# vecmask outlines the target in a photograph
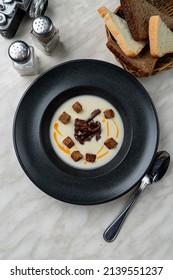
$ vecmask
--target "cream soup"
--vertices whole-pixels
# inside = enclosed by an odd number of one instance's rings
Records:
[[[50,124],[50,140],[54,150],[59,157],[67,164],[75,168],[86,169],[94,169],[104,165],[114,158],[120,149],[124,138],[124,129],[122,120],[119,113],[114,106],[106,100],[100,97],[89,95],[82,95],[67,100],[56,110]],[[99,111],[92,120],[91,126],[95,127],[99,126],[100,130],[96,137],[96,134],[88,138],[90,139],[81,143],[80,142],[75,135],[75,127],[76,119],[82,120],[85,125],[94,111],[95,113],[97,109]],[[72,157],[77,151],[80,156],[76,162]],[[65,111],[67,117],[65,123],[62,122],[62,116]],[[114,113],[110,116],[105,116],[105,111],[112,112]],[[106,143],[111,144],[111,140],[113,142],[113,146],[109,147],[110,145],[106,146]],[[74,110],[73,105],[75,104],[79,105]],[[79,130],[78,135],[80,136],[81,132]],[[76,128],[78,131],[79,126]],[[89,154],[89,157],[85,156]]]

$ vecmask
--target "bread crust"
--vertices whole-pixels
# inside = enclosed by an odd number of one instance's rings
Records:
[[[105,17],[108,11],[107,10],[105,6],[102,6],[102,7],[98,9],[98,12],[101,16],[103,19]]]
[[[158,48],[158,28],[160,19],[159,16],[152,16],[149,21],[149,35],[150,51],[151,55],[155,57],[159,57]]]

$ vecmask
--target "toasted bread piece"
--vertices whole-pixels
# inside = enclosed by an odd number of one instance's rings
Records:
[[[171,0],[120,0],[123,12],[129,28],[133,38],[136,40],[143,40],[147,38],[148,36],[148,32],[149,20],[151,16],[155,15],[159,15],[161,18],[170,29],[173,29],[173,1]]]
[[[108,35],[108,41],[106,45],[108,49],[112,52],[117,60],[123,67],[125,69],[132,74],[139,77],[147,77],[151,75],[158,60],[158,58],[152,57],[150,53],[149,47],[148,45],[142,50],[140,54],[134,58],[130,58],[125,55],[120,48],[117,43],[112,37],[111,39],[111,35],[107,29]]]
[[[126,21],[118,16],[114,14],[110,11],[104,6],[97,10],[104,20],[106,25],[119,46],[124,54],[125,54],[129,57],[134,57],[138,55],[145,46],[146,45],[146,41],[138,41],[138,42],[133,39],[130,32]]]
[[[155,56],[156,57],[162,57],[166,54],[171,53],[173,53],[173,33],[161,19],[160,16],[152,16],[149,21],[149,35],[150,49],[151,55]]]

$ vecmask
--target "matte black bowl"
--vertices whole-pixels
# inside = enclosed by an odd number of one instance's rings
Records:
[[[92,204],[97,204],[110,201],[124,194],[133,188],[141,179],[150,167],[153,161],[158,146],[159,136],[159,128],[156,110],[150,97],[144,88],[136,79],[120,68],[112,64],[96,60],[74,60],[58,65],[49,70],[37,78],[26,91],[18,106],[14,120],[13,133],[14,146],[19,161],[24,171],[34,184],[47,194],[55,198],[69,203],[89,205]],[[49,131],[50,121],[55,111],[63,102],[72,97],[85,94],[99,96],[109,101],[119,112],[123,121],[125,133],[123,144],[116,156],[109,162],[102,167],[91,170],[81,170],[70,166],[63,162],[57,155],[52,148],[49,137]]]

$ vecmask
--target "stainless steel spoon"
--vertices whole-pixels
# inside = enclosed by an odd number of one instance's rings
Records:
[[[148,184],[151,184],[160,180],[165,174],[168,168],[170,161],[170,156],[168,152],[164,151],[161,151],[156,154],[154,162],[151,168],[148,172],[143,178],[137,192],[128,204],[121,213],[109,226],[105,231],[103,235],[103,238],[108,242],[112,242],[117,236],[126,218],[132,207],[138,199],[140,195],[144,189]]]

